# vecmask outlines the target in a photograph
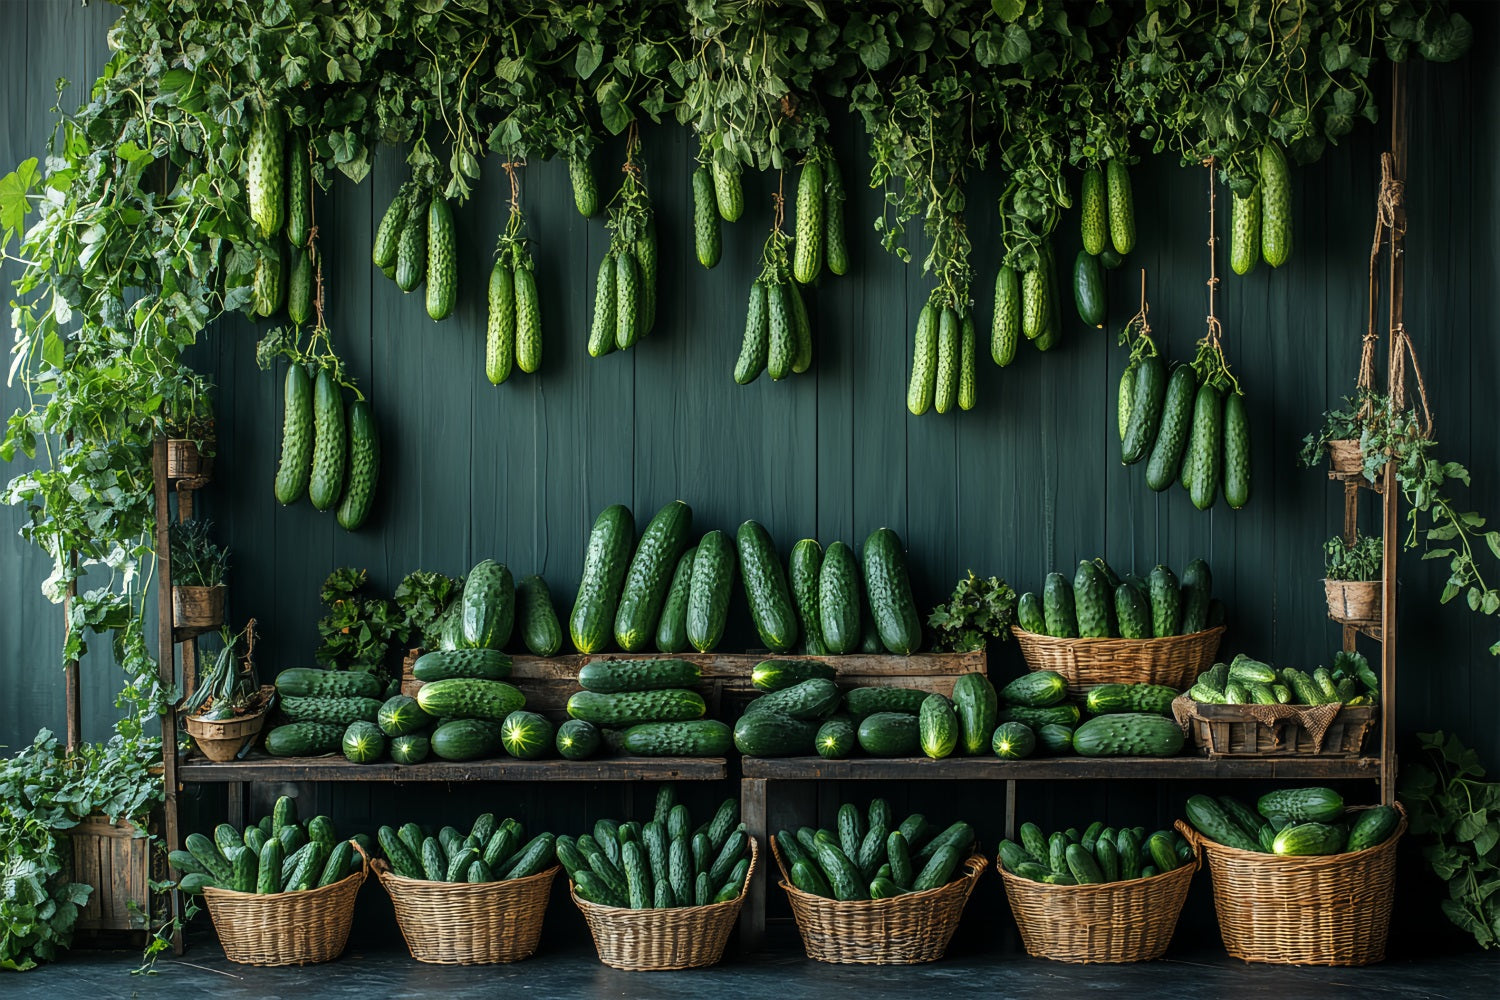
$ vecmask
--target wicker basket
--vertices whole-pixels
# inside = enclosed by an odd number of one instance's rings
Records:
[[[338,957],[346,946],[352,921],[355,900],[369,870],[368,859],[360,849],[361,870],[332,885],[316,889],[268,894],[244,893],[213,887],[203,888],[204,899],[227,958],[235,963],[262,966],[304,965],[325,962]]]
[[[195,440],[184,438],[169,438],[166,443],[167,474],[169,480],[197,480],[206,482],[212,475],[214,460],[213,455],[205,455]]]
[[[1173,701],[1173,712],[1199,750],[1211,758],[1243,756],[1359,757],[1378,720],[1378,708],[1374,706],[1340,706],[1330,721],[1321,715],[1318,720],[1327,722],[1321,741],[1315,740],[1309,717],[1328,711],[1330,706],[1261,706],[1219,705],[1197,702],[1183,694]]]
[[[259,708],[253,713],[221,721],[209,720],[189,715],[185,720],[186,728],[203,755],[213,762],[225,762],[235,759],[243,748],[254,741],[261,731],[274,701],[275,685],[262,685],[259,692]]]
[[[1363,466],[1363,458],[1359,438],[1329,440],[1327,444],[1331,471],[1342,476],[1361,474]]]
[[[1180,691],[1189,688],[1201,672],[1212,665],[1226,627],[1221,625],[1197,633],[1150,639],[1096,638],[1054,638],[1011,626],[1029,670],[1051,670],[1061,674],[1076,694],[1105,683],[1150,683],[1169,686]]]
[[[467,965],[515,962],[530,957],[536,950],[557,865],[533,876],[479,884],[436,882],[402,877],[394,873],[386,862],[377,860],[373,865],[377,878],[392,900],[397,921],[413,959],[426,963]]]
[[[1340,622],[1354,624],[1366,624],[1380,621],[1382,606],[1382,581],[1349,581],[1325,579],[1324,583],[1329,616]]]
[[[826,963],[891,965],[924,963],[942,959],[973,888],[988,862],[983,855],[975,853],[964,864],[963,875],[941,887],[879,900],[838,901],[800,891],[791,882],[774,836],[771,847],[782,876],[780,884],[788,896],[808,957]]]
[[[570,881],[570,893],[590,929],[600,961],[614,968],[630,971],[662,971],[704,967],[716,964],[721,960],[730,933],[737,920],[758,861],[758,846],[755,838],[750,836],[751,858],[750,869],[739,896],[730,901],[699,906],[658,909],[638,909],[604,906],[579,898]]]
[[[1229,954],[1245,961],[1274,964],[1355,966],[1380,962],[1384,956],[1393,899],[1397,843],[1407,827],[1406,811],[1396,802],[1401,819],[1395,833],[1383,843],[1360,852],[1327,856],[1287,857],[1231,848],[1212,841],[1179,819],[1176,828],[1207,856],[1222,939]]]
[[[226,587],[222,584],[215,586],[173,586],[171,590],[173,622],[174,627],[191,629],[206,630],[218,628],[223,624]]]
[[[1194,862],[1155,876],[1096,885],[1061,886],[1035,882],[1013,874],[997,863],[1010,906],[1027,951],[1031,956],[1072,963],[1120,963],[1155,960],[1163,955],[1170,943],[1193,876],[1201,861],[1196,856]]]

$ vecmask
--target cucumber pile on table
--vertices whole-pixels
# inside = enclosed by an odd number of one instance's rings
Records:
[[[577,678],[583,690],[571,695],[566,706],[570,719],[557,733],[557,750],[568,759],[586,759],[607,744],[627,754],[649,756],[717,757],[728,753],[732,742],[729,726],[719,721],[702,718],[707,708],[703,698],[693,687],[701,680],[698,665],[678,658],[623,660],[593,660],[582,665]]]
[[[555,862],[555,836],[543,831],[526,840],[523,824],[512,818],[497,820],[493,813],[484,813],[477,817],[467,835],[452,826],[444,826],[435,835],[410,821],[397,828],[382,825],[376,833],[380,848],[394,873],[404,878],[453,883],[486,883],[523,878],[541,873]]]
[[[1001,863],[1010,873],[1032,881],[1056,885],[1078,885],[1112,883],[1152,877],[1173,870],[1192,861],[1192,848],[1175,830],[1159,830],[1148,835],[1144,827],[1109,827],[1097,820],[1081,833],[1074,827],[1047,835],[1034,823],[1023,823],[1019,831],[1021,843],[1005,839],[1000,842],[997,853]]]
[[[362,863],[355,841],[368,852],[371,846],[366,835],[340,840],[329,817],[319,815],[304,823],[299,822],[295,801],[284,795],[277,800],[271,814],[241,831],[227,823],[219,824],[211,838],[198,832],[187,835],[183,849],[170,851],[169,864],[182,875],[177,886],[186,893],[200,894],[204,887],[263,894],[308,890],[331,885],[359,871]]]
[[[1237,654],[1229,664],[1219,663],[1200,674],[1187,693],[1195,702],[1212,704],[1317,705],[1338,703],[1352,706],[1373,705],[1379,701],[1379,679],[1362,654],[1340,651],[1334,654],[1334,668],[1319,666],[1310,673],[1290,667],[1278,668],[1243,654]]]
[[[665,783],[658,790],[652,819],[645,823],[599,819],[590,834],[557,837],[556,852],[579,897],[599,905],[637,909],[659,909],[707,905],[732,901],[744,892],[750,869],[749,837],[739,819],[738,800],[726,798],[709,821],[694,828],[688,808],[676,801],[675,787]]]
[[[922,814],[913,814],[897,825],[887,800],[875,797],[864,811],[852,803],[843,803],[838,812],[836,831],[803,827],[794,832],[782,829],[774,840],[791,883],[802,892],[840,901],[883,899],[941,887],[953,880],[963,861],[969,857],[975,842],[974,829],[962,820],[936,833]]]
[[[1013,680],[997,693],[1002,706],[990,744],[995,755],[1004,759],[1021,759],[1039,752],[1050,755],[1170,757],[1180,752],[1186,739],[1180,726],[1170,717],[1171,703],[1179,692],[1168,686],[1145,683],[1099,685],[1088,692],[1081,704],[1068,700],[1067,679],[1052,671],[1034,671]]]
[[[1199,833],[1211,840],[1230,848],[1286,856],[1316,856],[1358,852],[1380,845],[1394,834],[1401,819],[1394,807],[1382,805],[1366,809],[1348,810],[1340,793],[1323,787],[1281,789],[1261,795],[1254,810],[1232,796],[1193,795],[1186,803],[1187,819]]]
[[[1223,604],[1212,596],[1212,576],[1206,561],[1196,558],[1184,570],[1181,579],[1166,565],[1159,564],[1144,578],[1132,573],[1121,578],[1103,557],[1080,561],[1071,582],[1064,574],[1055,571],[1047,575],[1040,597],[1034,592],[1022,593],[1017,606],[1017,620],[1022,630],[1058,638],[1113,638],[1145,639],[1192,634],[1224,624],[1226,610]]]

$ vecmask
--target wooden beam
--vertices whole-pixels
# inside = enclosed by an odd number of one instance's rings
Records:
[[[1379,779],[1381,765],[1378,757],[1345,758],[1301,756],[1209,758],[1188,756],[1169,758],[1092,758],[1074,757],[1015,760],[969,757],[934,760],[922,758],[861,758],[829,761],[819,757],[743,758],[741,764],[745,778],[803,781],[856,780],[1057,780],[1082,779],[1205,780],[1219,778],[1258,778]]]
[[[171,690],[175,682],[175,647],[173,641],[171,591],[171,568],[169,534],[169,495],[165,438],[157,437],[153,444],[152,460],[156,515],[155,541],[157,558],[158,638],[158,679],[163,689]],[[168,705],[161,719],[164,793],[163,809],[165,842],[168,852],[181,847],[178,804],[177,712],[173,703]],[[173,889],[169,903],[173,915],[180,916],[182,912],[180,897]],[[180,924],[173,935],[173,953],[181,954],[183,946]]]
[[[768,816],[767,781],[763,779],[747,778],[741,780],[741,818],[749,835],[755,838],[760,846],[760,861],[750,883],[740,918],[740,947],[743,954],[759,950],[764,940],[766,895],[771,872],[775,870],[775,860],[770,846]]]
[[[184,761],[178,771],[185,783],[264,782],[364,782],[409,783],[487,781],[708,781],[724,779],[728,774],[725,758],[671,758],[619,757],[584,761],[493,759],[464,762],[431,761],[407,766],[393,763],[356,764],[341,757],[272,758],[257,754],[243,760],[215,763],[198,758]]]

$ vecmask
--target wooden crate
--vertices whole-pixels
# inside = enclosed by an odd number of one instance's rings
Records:
[[[1358,757],[1377,724],[1379,710],[1374,706],[1342,706],[1328,723],[1321,745],[1316,745],[1309,730],[1303,726],[1296,711],[1304,706],[1256,706],[1262,710],[1276,708],[1273,721],[1259,720],[1246,710],[1250,706],[1205,704],[1181,695],[1173,702],[1174,713],[1199,751],[1211,758],[1242,756],[1309,757]]]
[[[124,818],[112,824],[103,815],[94,815],[83,820],[68,832],[72,850],[72,881],[93,886],[93,891],[78,916],[75,929],[80,932],[146,932],[150,923],[152,900],[149,884],[152,873],[149,838]]]
[[[757,693],[750,683],[753,666],[767,659],[820,660],[836,668],[839,687],[878,686],[908,687],[949,695],[959,675],[988,670],[985,651],[966,653],[921,653],[905,656],[886,654],[850,654],[835,656],[778,655],[769,653],[692,653],[673,656],[698,664],[703,678],[698,688],[708,705],[709,717],[731,718],[723,710],[734,712]],[[567,698],[581,689],[577,682],[578,669],[588,661],[660,659],[668,654],[612,654],[572,655],[545,658],[526,655],[514,655],[510,680],[527,695],[527,707],[555,719],[565,718]],[[416,656],[408,655],[404,668],[402,691],[412,696],[422,685],[410,675]]]

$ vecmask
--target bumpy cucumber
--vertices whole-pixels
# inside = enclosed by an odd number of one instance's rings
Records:
[[[932,405],[935,396],[938,364],[939,313],[930,300],[920,311],[916,329],[907,402],[909,412],[919,416],[925,413]]]
[[[493,385],[500,385],[510,376],[514,364],[516,332],[516,310],[514,273],[505,260],[501,258],[496,260],[490,275],[487,292],[487,317],[485,363],[486,376]]]
[[[306,495],[311,474],[314,433],[313,404],[313,381],[304,365],[294,362],[288,369],[284,385],[284,417],[281,455],[275,482],[275,496],[281,504],[291,504]]]
[[[719,212],[716,202],[711,171],[707,166],[701,165],[693,173],[691,181],[693,200],[693,216],[695,249],[698,261],[704,268],[711,269],[717,265],[722,255],[722,237]]]
[[[347,485],[336,515],[339,525],[350,532],[356,530],[366,522],[373,505],[380,462],[380,442],[377,425],[369,401],[363,399],[351,401],[349,408],[349,449]]]
[[[323,511],[333,508],[342,494],[347,449],[345,411],[341,387],[335,380],[330,369],[322,368],[316,377],[313,396],[314,434],[311,476],[309,486],[309,498],[316,509]]]
[[[958,389],[960,352],[960,321],[956,310],[949,305],[940,312],[937,358],[937,374],[934,397],[934,408],[938,414],[948,413],[956,401]]]
[[[991,348],[993,361],[999,366],[1004,367],[1012,363],[1020,336],[1020,291],[1019,278],[1015,269],[1008,265],[1001,265],[996,276]]]
[[[766,368],[769,348],[769,318],[766,286],[758,280],[752,283],[747,307],[746,320],[740,353],[736,363],[733,376],[736,383],[743,385],[751,384]]]
[[[617,303],[616,284],[616,260],[614,254],[607,252],[601,261],[596,280],[594,306],[587,349],[591,357],[602,357],[615,349]]]
[[[819,160],[813,158],[803,165],[798,181],[796,204],[795,235],[793,253],[793,275],[799,283],[808,284],[816,280],[822,268],[823,252],[823,169]]]

